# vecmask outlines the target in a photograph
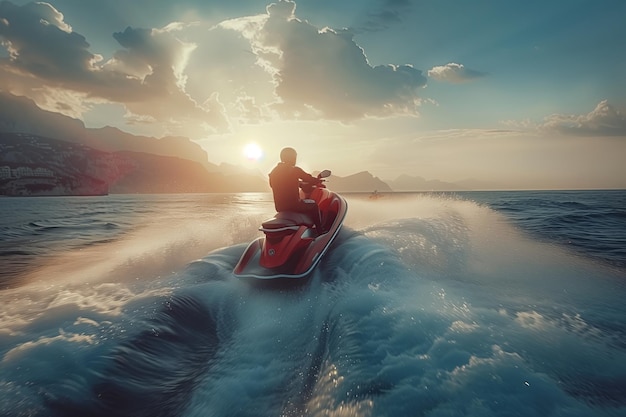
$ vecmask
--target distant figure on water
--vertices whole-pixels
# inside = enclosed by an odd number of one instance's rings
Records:
[[[299,185],[300,180],[306,182],[315,183],[319,181],[317,178],[306,172],[296,165],[297,155],[296,150],[290,147],[286,147],[280,151],[280,161],[269,175],[269,183],[272,188],[275,208],[278,212],[285,211],[293,211],[307,214],[311,216],[319,233],[323,233],[320,216],[319,209],[315,201],[311,199],[301,199]]]
[[[381,194],[376,190],[374,190],[374,191],[371,195],[370,193],[369,199],[375,200],[384,196]]]

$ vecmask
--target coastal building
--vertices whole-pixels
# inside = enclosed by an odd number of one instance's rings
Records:
[[[21,167],[16,168],[13,170],[14,176],[18,178],[25,177],[31,177],[33,176],[33,172],[32,168],[28,167],[21,166]]]
[[[24,166],[12,169],[8,166],[0,166],[0,179],[20,178],[24,177],[47,178],[54,178],[55,176],[53,171],[47,168],[39,167],[33,169],[29,167],[24,167]]]
[[[33,176],[36,177],[41,177],[45,178],[54,177],[54,173],[49,169],[39,167],[34,170],[33,171]]]
[[[6,179],[11,178],[12,174],[12,171],[10,167],[8,166],[0,166],[0,179]]]

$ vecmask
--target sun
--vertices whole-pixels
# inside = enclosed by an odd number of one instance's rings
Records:
[[[255,143],[248,143],[244,148],[243,152],[245,156],[248,160],[255,161],[256,161],[260,160],[263,156],[263,151],[259,145]]]

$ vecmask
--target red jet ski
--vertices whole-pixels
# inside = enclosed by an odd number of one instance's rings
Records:
[[[262,280],[304,278],[310,274],[328,249],[340,230],[347,212],[347,204],[345,199],[339,195],[328,190],[324,184],[324,179],[332,174],[328,169],[318,175],[316,184],[300,182],[300,198],[305,199],[314,199],[319,208],[321,219],[324,230],[320,231],[315,228],[313,219],[307,214],[292,211],[278,212],[274,217],[263,222],[259,230],[263,232],[264,236],[257,239],[248,246],[233,271],[235,276],[242,278],[252,278]]]

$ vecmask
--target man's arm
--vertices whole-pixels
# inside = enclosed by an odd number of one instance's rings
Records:
[[[298,167],[295,167],[296,170],[298,174],[298,178],[306,182],[316,182],[317,180],[315,177]]]

